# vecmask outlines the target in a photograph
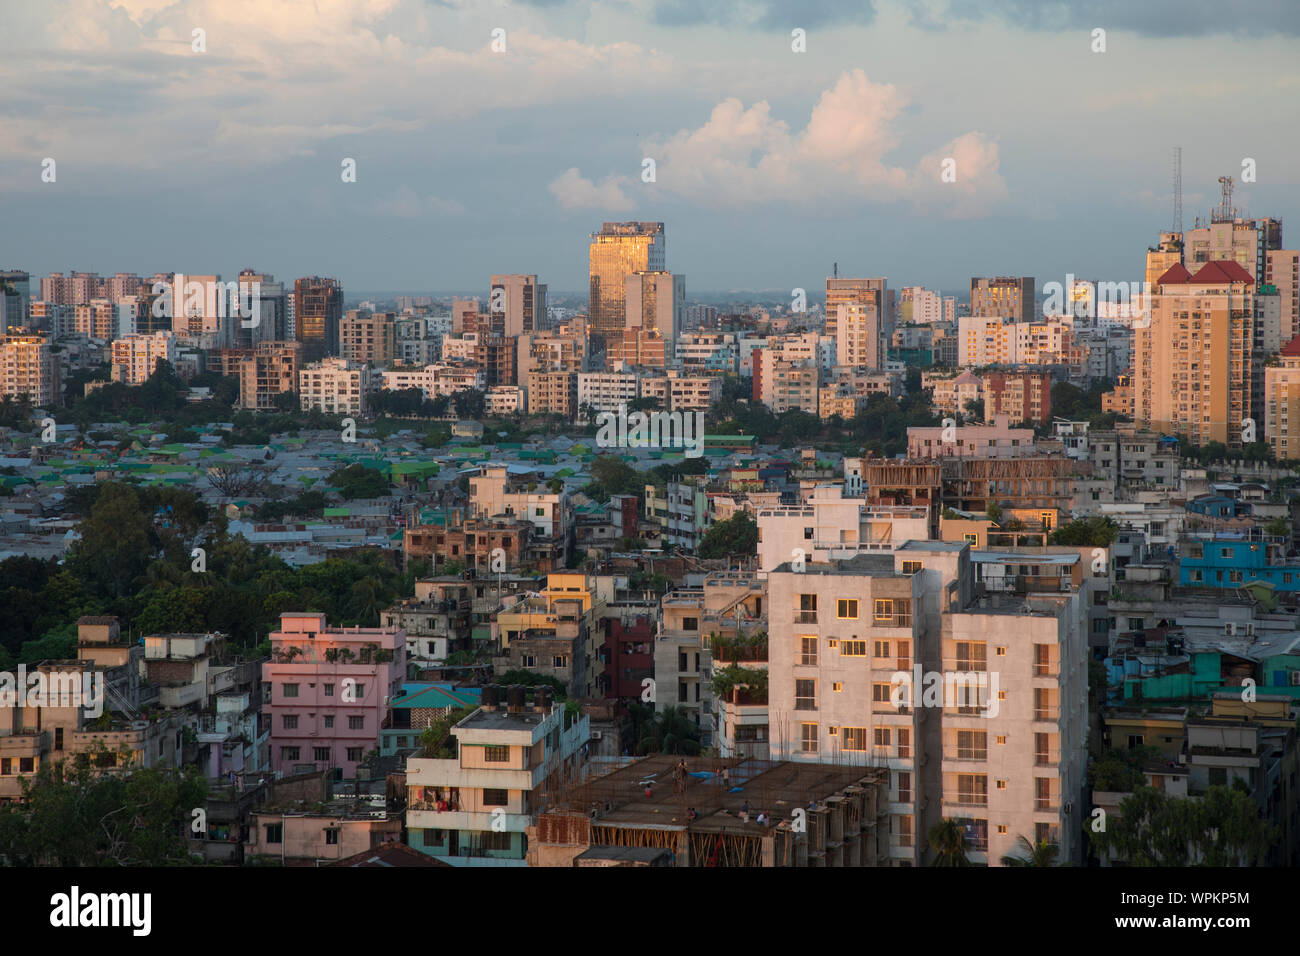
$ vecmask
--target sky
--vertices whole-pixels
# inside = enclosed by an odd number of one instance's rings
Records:
[[[485,290],[491,273],[535,273],[555,291],[585,290],[588,235],[608,219],[665,221],[667,263],[691,292],[820,288],[831,271],[959,292],[973,275],[1034,275],[1040,286],[1071,274],[1103,281],[1141,281],[1145,249],[1172,225],[1172,148],[1182,146],[1184,225],[1219,203],[1218,176],[1237,178],[1235,203],[1250,215],[1282,217],[1286,247],[1300,244],[1300,4],[1290,0],[1094,0],[536,0],[516,3],[449,0],[5,0],[0,33],[0,269],[221,273],[252,267],[286,280],[309,274],[338,276],[347,290]],[[344,182],[345,160],[355,161],[355,182]]]

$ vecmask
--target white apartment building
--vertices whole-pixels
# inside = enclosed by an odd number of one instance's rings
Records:
[[[368,394],[372,387],[373,376],[365,363],[349,361],[341,358],[329,358],[306,366],[299,373],[299,390],[301,407],[304,411],[316,408],[327,414],[362,416],[368,413]]]
[[[969,371],[962,371],[956,374],[948,371],[922,371],[922,389],[932,389],[932,404],[936,409],[954,415],[965,414],[967,402],[983,400],[983,382],[980,377]]]
[[[174,366],[177,352],[174,334],[168,331],[160,331],[151,335],[134,334],[115,339],[111,344],[111,380],[133,386],[138,386],[146,382],[153,373],[159,361],[165,361]]]
[[[489,416],[506,416],[521,413],[526,406],[526,389],[519,386],[496,385],[488,389],[486,400],[486,411]]]
[[[757,354],[756,389],[760,401],[778,414],[790,409],[799,409],[814,415],[819,414],[819,393],[821,366],[809,360],[794,362],[779,359],[779,353],[771,350],[765,350]]]
[[[889,555],[865,555],[851,561],[809,566],[801,574],[785,564],[768,575],[770,616],[769,715],[772,759],[887,765],[891,772],[890,856],[902,865],[931,862],[924,834],[942,818],[957,820],[965,832],[969,860],[996,866],[1022,836],[1059,843],[1062,861],[1081,860],[1081,798],[1086,760],[1086,609],[1078,592],[978,597],[968,545],[914,540]]]
[[[484,690],[483,705],[451,729],[456,741],[455,756],[440,758],[410,757],[406,765],[408,795],[406,819],[409,846],[456,866],[524,866],[527,849],[526,831],[543,807],[542,799],[545,789],[581,779],[583,749],[591,738],[588,716],[567,717],[566,708],[551,701],[546,691],[538,691],[530,706],[522,694],[499,703],[495,686]]]
[[[467,389],[483,389],[485,385],[485,374],[480,368],[436,363],[417,369],[395,369],[381,372],[384,390],[422,389],[427,399],[441,395],[452,396],[455,392]]]
[[[710,332],[697,331],[680,333],[675,344],[675,356],[677,364],[684,369],[708,369],[734,373],[737,367],[738,344],[736,335],[732,333]]]
[[[806,562],[846,559],[860,553],[888,553],[905,541],[928,538],[928,509],[924,506],[900,506],[868,505],[863,498],[847,496],[848,487],[827,484],[816,487],[807,503],[797,506],[763,506],[757,509],[759,569],[767,572],[796,558],[796,551],[802,551]],[[862,488],[859,476],[855,487]]]
[[[658,399],[664,411],[679,411],[706,410],[721,399],[722,378],[711,375],[688,375],[671,368],[664,376],[642,376],[640,383],[641,397]]]
[[[580,372],[577,377],[578,407],[580,411],[585,405],[598,412],[617,412],[620,406],[628,404],[640,396],[640,376],[633,372]]]
[[[938,293],[920,286],[910,286],[901,288],[898,307],[900,323],[930,324],[944,320],[944,300]]]
[[[845,302],[839,304],[835,339],[836,351],[836,365],[843,367],[873,369],[883,367],[885,356],[885,340],[883,336],[883,324],[874,303]]]

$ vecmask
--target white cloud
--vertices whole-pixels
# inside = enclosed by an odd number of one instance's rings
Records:
[[[565,210],[595,209],[616,212],[628,211],[634,208],[634,204],[624,191],[624,187],[632,185],[630,177],[610,175],[598,184],[582,176],[577,168],[570,168],[558,176],[549,184],[548,189]]]
[[[713,208],[781,201],[824,208],[840,207],[846,201],[912,201],[953,216],[976,215],[1006,198],[1006,188],[998,170],[998,145],[978,131],[964,132],[910,166],[895,164],[888,157],[905,144],[896,123],[908,100],[894,85],[872,83],[861,69],[843,73],[833,87],[823,92],[802,131],[792,132],[786,123],[773,117],[770,105],[764,100],[747,107],[734,97],[719,103],[702,126],[649,142],[645,152],[658,163],[654,191]],[[597,189],[577,168],[566,171],[551,187],[560,199],[556,184],[563,183],[568,206],[581,197],[588,205],[600,201]],[[942,160],[951,157],[956,161],[956,182],[942,182]],[[603,181],[601,192],[617,178],[612,176]]]

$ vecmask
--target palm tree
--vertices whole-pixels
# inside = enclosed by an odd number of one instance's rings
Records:
[[[936,855],[933,865],[937,867],[966,867],[971,865],[967,854],[964,828],[953,818],[945,818],[931,828],[928,835],[930,846]]]
[[[640,742],[641,749],[647,753],[659,753],[689,755],[695,756],[700,752],[699,729],[684,709],[674,705],[670,705],[657,712],[643,731]]]
[[[1022,834],[1017,839],[1016,848],[1021,855],[1006,854],[1001,857],[1002,865],[1012,867],[1051,867],[1056,866],[1059,853],[1059,845],[1045,841],[1040,841],[1036,844]]]

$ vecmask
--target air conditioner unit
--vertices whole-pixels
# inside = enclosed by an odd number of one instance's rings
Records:
[[[590,739],[595,740],[599,740],[603,739],[603,731],[599,730],[591,731]]]

